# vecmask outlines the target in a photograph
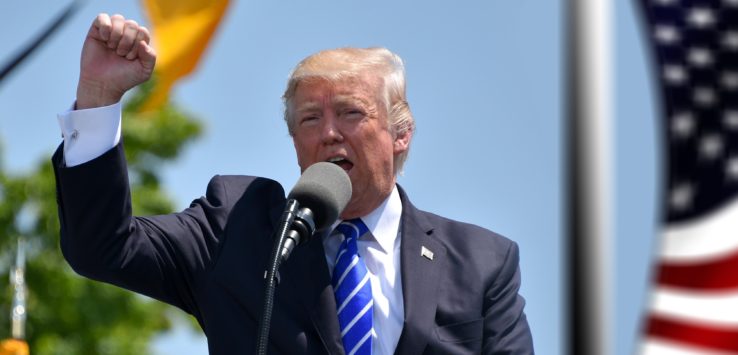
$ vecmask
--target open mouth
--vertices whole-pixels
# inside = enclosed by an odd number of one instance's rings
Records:
[[[333,163],[339,166],[347,172],[353,167],[353,163],[347,159],[340,157],[335,157],[327,160],[328,162]]]

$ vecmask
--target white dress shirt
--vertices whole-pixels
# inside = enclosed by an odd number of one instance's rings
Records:
[[[393,354],[397,345],[402,330],[404,319],[404,310],[400,268],[400,252],[401,238],[399,229],[402,206],[396,185],[390,195],[382,204],[369,214],[360,218],[371,231],[358,239],[358,252],[364,260],[368,270],[370,279],[374,304],[373,313],[372,354]],[[332,233],[323,240],[326,258],[331,274],[335,264],[335,259],[342,240],[340,233]],[[337,226],[339,222],[335,222],[333,229]]]
[[[360,217],[371,233],[361,237],[358,242],[358,252],[364,258],[370,277],[374,302],[373,313],[372,354],[377,355],[393,354],[401,335],[404,318],[404,310],[400,268],[400,251],[401,237],[399,229],[402,206],[396,185],[389,197],[377,208],[366,216]],[[66,166],[71,167],[85,163],[100,156],[117,145],[121,137],[121,102],[108,106],[82,110],[67,110],[57,116],[64,140],[64,157]],[[340,235],[334,234],[326,237],[323,242],[329,270],[332,274],[337,252],[342,240]]]

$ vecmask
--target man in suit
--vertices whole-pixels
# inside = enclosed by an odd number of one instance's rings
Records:
[[[303,60],[293,71],[284,94],[285,119],[295,147],[301,172],[316,162],[331,161],[346,171],[352,183],[352,198],[339,217],[347,223],[320,232],[304,246],[298,247],[281,267],[269,343],[269,353],[292,354],[392,354],[533,354],[532,340],[518,291],[520,283],[517,244],[487,230],[418,210],[395,181],[406,157],[414,129],[414,121],[405,98],[404,69],[400,58],[384,48],[346,48],[320,52]],[[206,333],[211,354],[239,354],[253,352],[261,312],[264,272],[272,245],[272,234],[285,204],[284,189],[274,180],[245,176],[215,176],[208,185],[206,194],[182,212],[162,216],[132,217],[126,164],[120,139],[120,100],[124,92],[149,79],[156,59],[146,28],[119,15],[100,14],[91,26],[84,44],[75,109],[59,115],[64,142],[53,157],[57,183],[62,251],[72,267],[82,275],[133,290],[174,305],[195,316]],[[356,274],[360,280],[343,296],[340,291]],[[351,225],[360,232],[351,237],[341,226]],[[354,310],[352,303],[361,296],[369,300]],[[368,318],[368,327],[357,336],[352,335]]]

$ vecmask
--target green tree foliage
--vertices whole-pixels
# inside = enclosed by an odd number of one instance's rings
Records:
[[[10,336],[9,315],[12,293],[7,275],[14,260],[16,237],[23,235],[27,242],[26,282],[28,289],[28,315],[26,332],[32,355],[63,354],[149,354],[149,343],[153,336],[169,328],[171,307],[113,286],[89,280],[75,274],[63,259],[59,246],[59,226],[56,203],[55,181],[50,160],[46,157],[32,172],[17,175],[7,171],[0,165],[0,274],[0,320],[0,339]],[[138,113],[137,109],[149,94],[152,83],[138,88],[126,102],[124,109],[123,138],[128,159],[135,215],[170,213],[174,207],[160,185],[160,171],[164,162],[175,160],[185,146],[201,134],[202,128],[200,122],[171,103],[154,112]]]

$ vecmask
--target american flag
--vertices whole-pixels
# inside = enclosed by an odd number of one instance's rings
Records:
[[[738,198],[738,47],[738,0],[640,0],[646,22],[645,28],[655,61],[654,69],[661,91],[662,102],[665,181],[662,240],[654,271],[654,282],[646,317],[643,341],[639,349],[642,354],[738,354]]]

